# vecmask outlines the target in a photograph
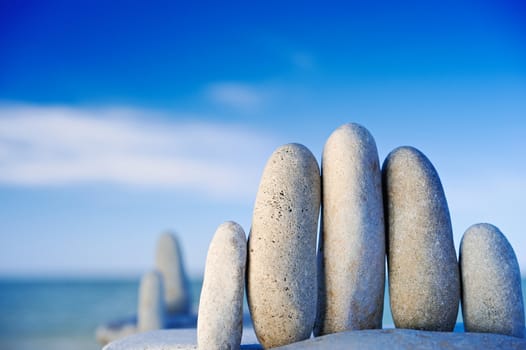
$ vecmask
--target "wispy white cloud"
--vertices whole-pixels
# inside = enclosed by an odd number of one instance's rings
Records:
[[[154,111],[124,108],[103,108],[97,109],[58,107],[39,107],[23,105],[0,106],[0,183],[5,185],[32,186],[60,185],[93,182],[111,183],[125,185],[181,189],[207,195],[234,198],[252,196],[256,191],[260,173],[268,156],[275,146],[270,136],[242,126],[206,122],[185,116],[184,122],[172,120]]]
[[[250,85],[232,82],[222,82],[209,85],[207,89],[207,96],[214,102],[233,109],[244,111],[250,111],[262,106],[267,96],[262,90]]]

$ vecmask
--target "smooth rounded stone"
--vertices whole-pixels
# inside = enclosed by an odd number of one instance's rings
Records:
[[[190,312],[191,306],[191,302],[188,279],[185,272],[181,248],[178,243],[177,239],[172,233],[165,233],[160,236],[157,244],[156,261],[156,268],[162,273],[165,289],[165,302],[168,314],[182,313],[186,313]]]
[[[197,335],[198,347],[202,349],[224,349],[234,350],[240,347],[242,334],[243,320],[243,302],[245,278],[246,252],[247,246],[245,233],[242,227],[236,223],[230,221],[222,224],[218,227],[208,249],[204,277],[199,306]]]
[[[499,349],[522,350],[526,349],[526,340],[508,336],[495,334],[472,333],[435,332],[404,329],[378,329],[372,330],[349,331],[327,335],[300,342],[279,348],[280,349],[320,349],[343,350],[353,349],[368,350],[382,350],[386,349],[395,350],[411,350],[415,349],[424,350],[460,350]]]
[[[318,309],[314,332],[315,336],[350,330],[381,328],[382,323],[385,283],[385,235],[380,166],[375,142],[368,130],[357,124],[350,123],[340,127],[331,134],[324,147],[322,161],[322,215],[318,256]]]
[[[164,290],[162,276],[158,271],[151,271],[143,275],[140,283],[138,312],[137,319],[137,329],[140,332],[164,328],[165,322],[164,311],[165,313],[164,298]]]
[[[454,246],[450,216],[444,192],[438,174],[428,159],[417,149],[410,147],[400,147],[390,153],[383,164],[383,178],[387,241],[388,270],[390,302],[395,327],[439,331],[451,331],[454,327],[458,312],[460,293],[460,285],[458,265]]]
[[[483,223],[471,226],[465,233],[461,241],[460,254],[460,267],[462,282],[462,311],[465,328],[467,332],[483,332],[503,334],[522,338],[525,334],[525,319],[521,285],[520,269],[512,247],[505,237],[498,228],[492,225]]]
[[[316,274],[316,251],[317,231],[320,203],[320,176],[318,164],[311,152],[304,146],[297,144],[288,144],[278,148],[270,157],[264,170],[256,198],[253,214],[252,226],[248,244],[247,281],[247,297],[255,331],[260,342],[266,348],[279,346],[307,339],[311,334],[316,314],[317,285]]]
[[[103,350],[170,350],[197,349],[197,332],[195,328],[183,329],[159,330],[136,334],[110,343],[103,348]],[[253,329],[245,329],[243,333],[241,349],[262,349],[258,343]]]

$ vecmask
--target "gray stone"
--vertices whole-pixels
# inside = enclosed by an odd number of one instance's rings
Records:
[[[137,320],[137,329],[140,332],[164,328],[164,313],[165,309],[164,300],[164,294],[162,277],[160,273],[156,271],[151,271],[145,274],[144,274],[141,280],[139,292],[139,300]]]
[[[317,285],[316,274],[316,251],[317,231],[320,203],[320,175],[317,161],[307,148],[298,144],[288,144],[278,148],[269,159],[264,170],[254,206],[252,226],[248,244],[247,287],[247,297],[255,331],[261,344],[266,348],[279,346],[307,339],[311,334],[316,314]]]
[[[165,289],[165,302],[168,314],[183,313],[189,313],[191,308],[191,303],[188,279],[185,272],[181,249],[175,236],[170,233],[165,233],[160,236],[157,244],[156,261],[156,268],[162,273]]]
[[[497,333],[524,338],[525,317],[521,286],[521,278],[519,266],[512,247],[497,227],[489,224],[476,224],[467,229],[462,239],[460,251],[460,267],[462,282],[462,310],[465,328],[469,332],[482,332]]]
[[[321,335],[350,330],[381,328],[384,300],[385,278],[385,238],[380,166],[375,142],[368,130],[357,124],[345,124],[334,131],[325,144],[322,160],[322,214],[318,260],[318,309],[314,335]]]
[[[434,332],[403,329],[384,329],[380,330],[370,330],[350,331],[332,334],[300,342],[279,348],[280,349],[320,349],[343,350],[351,349],[370,350],[382,350],[386,349],[395,350],[411,350],[415,349],[424,350],[459,350],[500,349],[508,349],[513,350],[526,349],[526,340],[508,336],[493,334],[471,333]]]
[[[205,271],[199,306],[197,337],[199,349],[224,349],[234,350],[240,347],[242,335],[243,315],[243,302],[245,278],[246,251],[247,247],[245,233],[241,226],[234,222],[228,221],[219,226],[210,244],[207,256]]]
[[[460,293],[459,273],[452,233],[452,229],[449,212],[445,196],[438,174],[428,159],[419,151],[411,147],[400,147],[390,153],[383,164],[383,177],[385,212],[387,223],[387,247],[390,302],[395,327],[439,331],[451,331],[455,324],[458,312]]]
[[[197,339],[196,328],[190,329],[182,329],[160,330],[152,331],[133,335],[113,342],[105,346],[102,350],[170,350],[197,349],[196,340]],[[253,329],[244,329],[243,333],[241,349],[262,349],[258,343]]]

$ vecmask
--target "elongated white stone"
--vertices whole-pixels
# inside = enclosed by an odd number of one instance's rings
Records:
[[[380,165],[375,141],[367,129],[357,124],[344,124],[334,131],[325,144],[322,160],[322,220],[318,258],[318,310],[314,332],[316,336],[349,330],[381,328],[382,322],[385,282],[385,237]]]
[[[431,163],[421,152],[411,147],[400,147],[390,153],[383,166],[383,175],[384,197],[387,221],[389,286],[391,310],[396,327],[439,331],[452,331],[456,321],[459,306],[460,288],[458,265],[453,241],[451,221],[445,195],[438,175]]]
[[[156,271],[151,271],[145,274],[144,274],[141,280],[139,294],[139,300],[137,320],[137,328],[139,332],[165,328],[164,327],[165,318],[164,320],[164,297],[162,275]]]
[[[525,319],[522,295],[520,269],[513,248],[497,227],[489,224],[476,224],[467,229],[461,241],[460,256],[460,265],[462,281],[462,310],[465,329],[468,332],[483,332],[504,334],[522,338],[525,334]]]
[[[219,226],[210,244],[207,256],[204,278],[200,299],[199,307],[197,333],[198,349],[213,349],[234,350],[240,347],[242,335],[244,286],[245,282],[246,240],[245,233],[241,226],[234,222],[228,221]]]
[[[298,144],[288,144],[278,148],[268,160],[262,176],[254,207],[252,226],[248,244],[247,287],[248,302],[256,334],[262,345],[266,348],[279,346],[306,339],[310,336],[315,321],[317,288],[316,273],[316,243],[320,201],[320,176],[317,161],[307,148]]]
[[[170,233],[165,233],[160,236],[157,244],[156,261],[156,268],[162,273],[165,290],[165,302],[168,314],[183,313],[189,313],[191,306],[191,302],[188,279],[186,275],[181,249],[175,236]]]

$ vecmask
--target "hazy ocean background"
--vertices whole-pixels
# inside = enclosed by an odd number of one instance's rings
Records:
[[[93,350],[101,348],[95,339],[94,333],[97,326],[116,319],[132,315],[136,312],[139,279],[101,279],[47,278],[43,279],[2,278],[0,282],[0,349],[5,350],[60,350],[64,349]],[[193,302],[196,310],[202,281],[194,279],[192,283]],[[392,321],[386,292],[384,308],[384,328],[392,327]],[[522,279],[523,298],[526,306],[526,279]]]

